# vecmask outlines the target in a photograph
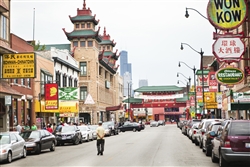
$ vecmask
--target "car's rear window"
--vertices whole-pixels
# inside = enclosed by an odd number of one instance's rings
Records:
[[[231,128],[229,132],[229,135],[232,136],[250,136],[250,122],[232,122]]]

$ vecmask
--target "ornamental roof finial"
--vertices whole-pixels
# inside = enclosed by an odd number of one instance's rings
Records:
[[[86,4],[85,0],[84,0],[83,7],[83,9],[86,9]]]
[[[104,31],[103,36],[106,36],[106,27],[104,27]]]

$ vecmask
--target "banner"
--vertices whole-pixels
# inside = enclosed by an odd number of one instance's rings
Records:
[[[59,100],[78,100],[78,88],[74,87],[65,87],[63,88],[58,88],[59,90]]]
[[[56,83],[49,83],[45,84],[45,110],[58,109],[58,84]]]

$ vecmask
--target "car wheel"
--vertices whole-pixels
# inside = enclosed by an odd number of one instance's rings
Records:
[[[205,148],[205,145],[204,147],[202,143],[202,152],[203,152],[207,151],[203,148]]]
[[[7,162],[10,163],[12,162],[12,153],[9,151],[7,155]]]
[[[85,141],[89,142],[90,141],[89,138],[89,134],[87,137],[87,140]]]
[[[200,139],[199,146],[201,149],[203,146],[202,142],[203,143],[202,139],[201,141]]]
[[[74,145],[78,145],[79,143],[79,138],[77,137],[73,143]]]
[[[37,144],[36,151],[35,152],[36,154],[40,154],[41,150],[40,144]]]
[[[83,142],[82,135],[79,142],[81,145]]]
[[[208,147],[206,147],[205,154],[206,156],[210,156],[211,154],[211,150],[208,149]]]
[[[212,150],[211,159],[213,163],[214,163],[218,162],[218,158],[216,157],[215,156],[213,151]]]
[[[133,128],[133,132],[136,132],[136,130],[137,129]]]
[[[55,151],[55,143],[53,141],[50,149],[50,151]]]
[[[199,144],[200,143],[196,140],[198,139],[195,139],[195,145],[198,146]]]
[[[222,167],[227,167],[228,165],[228,164],[224,158],[223,157],[221,153],[220,152],[219,159],[219,166]]]
[[[25,147],[23,149],[23,153],[22,158],[26,158],[27,154],[27,151]]]

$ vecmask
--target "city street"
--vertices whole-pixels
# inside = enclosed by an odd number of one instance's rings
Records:
[[[2,163],[0,167],[12,167],[16,166],[21,167],[26,167],[28,166],[32,167],[39,166],[43,167],[56,166],[86,166],[90,167],[99,166],[166,166],[170,167],[172,166],[176,167],[180,166],[195,167],[218,167],[218,163],[212,163],[210,157],[206,157],[200,148],[191,143],[191,142],[186,136],[182,135],[180,130],[174,125],[170,125],[155,127],[151,127],[147,126],[142,132],[122,132],[117,136],[106,137],[104,156],[97,156],[96,145],[96,141],[85,142],[85,143],[78,145],[73,145],[57,146],[55,152],[44,151],[39,155],[28,155],[26,159],[19,159],[14,161],[10,164]]]

